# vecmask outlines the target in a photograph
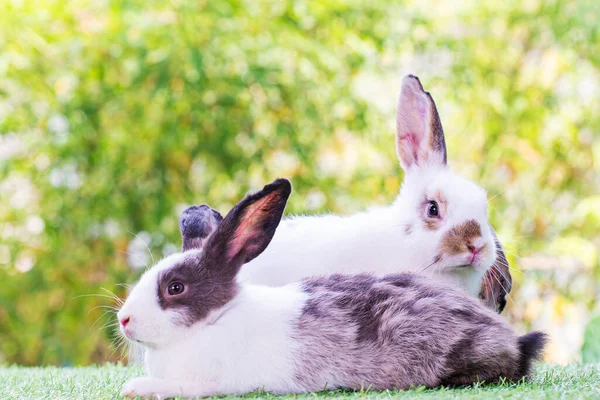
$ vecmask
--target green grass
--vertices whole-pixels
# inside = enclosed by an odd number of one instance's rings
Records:
[[[583,365],[557,366],[539,365],[532,382],[516,384],[482,385],[458,389],[438,389],[430,390],[422,388],[401,392],[396,391],[384,392],[344,392],[340,391],[298,396],[277,396],[261,393],[253,393],[243,397],[250,398],[314,398],[318,397],[329,398],[368,398],[373,399],[388,398],[451,399],[488,399],[492,398],[515,399],[600,399],[600,364],[587,364]],[[118,399],[122,385],[129,378],[142,375],[142,370],[137,367],[129,367],[110,365],[95,367],[65,368],[50,367],[42,368],[8,367],[0,368],[0,399]]]

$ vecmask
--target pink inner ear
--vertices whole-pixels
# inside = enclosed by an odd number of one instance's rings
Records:
[[[255,239],[260,237],[263,233],[258,228],[262,219],[265,217],[265,211],[271,209],[270,203],[276,200],[278,196],[271,194],[249,206],[247,208],[241,217],[241,221],[229,243],[229,247],[227,251],[227,258],[229,262],[244,249],[247,253],[256,251]]]
[[[413,160],[416,161],[418,157],[418,150],[420,147],[420,136],[413,132],[408,132],[403,135],[399,137],[401,141],[405,142],[404,147],[410,149],[413,157]]]
[[[254,238],[258,236],[256,232],[252,230],[254,226],[252,219],[256,219],[253,214],[243,220],[239,227],[235,230],[234,236],[230,242],[229,248],[227,252],[227,258],[230,262],[242,249],[246,244]]]
[[[423,119],[425,119],[426,115],[426,104],[422,101],[418,101],[418,109],[420,114]]]
[[[230,261],[245,247],[247,251],[252,249],[253,245],[249,244],[253,239],[260,236],[249,229],[245,229],[245,231],[241,233],[238,229],[236,232],[227,252],[227,260]]]
[[[428,122],[429,100],[415,80],[409,80],[404,83],[399,101],[397,112],[397,140],[398,152],[402,162],[405,167],[420,163],[427,157],[426,144],[429,135]]]
[[[418,135],[413,132],[408,132],[403,135],[399,138],[403,141],[408,141],[407,145],[412,146],[418,146],[419,144],[419,139]]]

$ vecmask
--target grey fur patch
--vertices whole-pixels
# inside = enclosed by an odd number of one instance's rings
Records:
[[[429,122],[429,126],[431,131],[430,144],[432,150],[442,155],[443,164],[446,165],[447,163],[447,152],[445,143],[445,139],[443,129],[437,108],[433,99],[433,98],[429,92],[425,92],[429,99],[431,103],[432,107],[432,114],[431,118]]]
[[[296,338],[301,345],[297,350],[298,364],[296,378],[302,385],[315,391],[325,388],[342,388],[405,389],[413,385],[434,386],[496,381],[501,377],[519,381],[518,371],[520,355],[517,336],[506,322],[476,299],[470,298],[460,290],[436,283],[425,277],[409,274],[392,275],[381,278],[366,274],[309,278],[303,281],[302,288],[310,296],[297,322]]]
[[[202,257],[202,252],[190,252],[182,263],[160,273],[158,277],[157,292],[160,308],[165,309],[173,309],[179,311],[182,317],[180,323],[184,325],[189,326],[207,317],[210,312],[220,308],[236,296],[239,287],[235,281],[218,269],[212,268],[212,261]],[[170,284],[175,282],[182,283],[185,287],[185,291],[177,296],[169,296],[167,291]]]

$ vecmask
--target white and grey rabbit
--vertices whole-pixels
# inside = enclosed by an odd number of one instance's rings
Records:
[[[397,108],[397,152],[406,176],[400,192],[393,205],[369,209],[364,212],[347,216],[331,215],[294,217],[283,220],[268,249],[238,274],[242,282],[279,286],[310,276],[343,273],[373,272],[378,275],[407,271],[422,273],[442,281],[462,287],[473,296],[481,296],[491,308],[502,311],[506,302],[505,297],[511,288],[511,278],[502,248],[488,222],[486,192],[476,184],[453,171],[446,163],[446,148],[443,130],[434,101],[415,76],[406,76],[403,81]],[[218,225],[218,211],[194,206],[183,213],[180,222],[183,238],[194,236],[197,224],[204,225],[203,233],[207,234]],[[211,222],[202,221],[205,215]]]
[[[501,378],[516,381],[528,376],[533,359],[538,357],[544,345],[545,334],[535,332],[519,337],[502,318],[463,291],[418,275],[407,273],[378,277],[366,274],[315,277],[281,287],[252,285],[236,279],[241,270],[254,268],[250,262],[268,246],[280,221],[291,187],[287,180],[279,179],[239,202],[207,238],[205,243],[190,243],[186,250],[169,256],[144,273],[118,313],[122,333],[129,339],[144,346],[147,376],[133,379],[124,385],[122,395],[162,398],[178,396],[201,397],[223,394],[239,394],[260,390],[281,394],[309,392],[340,388],[405,389],[413,385],[433,386],[470,384],[479,381],[494,382]],[[289,267],[283,262],[278,268]]]

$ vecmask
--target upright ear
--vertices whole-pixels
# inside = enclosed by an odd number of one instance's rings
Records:
[[[194,249],[201,248],[210,234],[214,231],[223,219],[220,213],[207,205],[202,205],[198,206],[194,205],[187,208],[180,217],[179,224],[182,237],[182,251],[186,251],[190,249]]]
[[[241,266],[253,259],[263,252],[270,242],[282,217],[288,198],[291,192],[291,183],[285,179],[277,179],[256,193],[248,195],[233,208],[222,221],[214,233],[209,238],[204,248],[205,254],[214,263],[213,267],[230,273],[232,279]]]
[[[490,226],[496,245],[496,259],[493,265],[486,273],[482,281],[482,285],[480,297],[487,306],[501,313],[506,305],[506,299],[512,288],[512,279],[509,268],[509,264],[504,252],[501,244],[493,228]]]
[[[437,165],[445,165],[447,161],[444,134],[440,119],[433,99],[429,93],[424,90],[418,78],[412,75],[408,75],[403,79],[401,91],[397,107],[396,120],[396,141],[397,153],[402,167],[405,171],[414,166]]]

